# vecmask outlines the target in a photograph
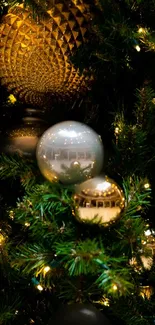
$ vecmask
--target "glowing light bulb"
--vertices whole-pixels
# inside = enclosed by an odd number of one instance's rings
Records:
[[[115,134],[119,134],[119,130],[120,131],[118,127],[116,127],[115,130]]]
[[[103,305],[108,306],[110,306],[109,299],[107,298],[105,298],[103,304]]]
[[[118,288],[116,284],[114,284],[112,288],[113,288],[113,289],[115,292]]]
[[[135,48],[137,51],[138,52],[142,51],[141,50],[140,46],[138,45],[136,45]]]
[[[144,188],[146,189],[150,188],[150,184],[149,183],[145,183],[147,184],[144,184]]]
[[[151,232],[149,228],[148,230],[147,230],[144,232],[146,236],[150,236],[151,234]]]
[[[30,223],[26,222],[25,221],[25,226],[28,227],[30,226]]]
[[[141,26],[138,30],[138,33],[142,34],[143,32],[143,34],[146,33],[146,29],[142,27]]]
[[[43,270],[44,274],[45,275],[48,271],[49,273],[50,268],[51,267],[47,266],[46,267],[45,266]]]
[[[44,290],[43,289],[43,287],[39,284],[38,286],[37,284],[37,289],[40,291]]]
[[[147,28],[141,27],[139,27],[138,32],[139,34],[143,34],[143,35],[147,33],[148,29],[147,31]]]

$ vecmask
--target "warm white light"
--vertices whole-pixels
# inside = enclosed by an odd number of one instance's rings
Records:
[[[112,184],[106,181],[97,185],[96,189],[100,191],[104,191],[108,189],[111,185]]]
[[[148,230],[147,230],[144,232],[146,236],[150,236],[151,234],[151,232],[149,228]]]
[[[118,134],[119,132],[119,128],[117,126],[115,129],[115,133]]]
[[[25,226],[28,227],[30,226],[30,223],[26,222],[25,221]]]
[[[110,306],[109,299],[107,298],[105,298],[103,304],[103,305],[108,306]]]
[[[146,33],[146,29],[141,27],[138,29],[138,33],[142,34],[143,32],[143,34]]]
[[[118,288],[117,285],[113,285],[113,287],[112,287],[115,292]]]
[[[136,45],[135,48],[137,51],[138,52],[142,51],[141,50],[140,46],[138,45]]]
[[[47,274],[45,273],[49,272],[50,268],[51,267],[47,266],[43,269],[44,274]]]
[[[149,187],[150,189],[150,185],[151,184],[148,183],[144,184],[144,188],[148,189]]]
[[[44,288],[40,285],[37,285],[37,289],[40,291],[44,290],[42,289]]]

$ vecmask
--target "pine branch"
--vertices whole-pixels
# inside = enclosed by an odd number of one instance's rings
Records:
[[[40,176],[37,165],[33,161],[28,159],[23,159],[25,158],[18,156],[20,155],[8,156],[4,154],[0,156],[0,179],[7,179],[9,178],[14,180],[18,178],[21,180],[21,183],[27,190],[32,187],[35,183],[37,178],[41,177]]]
[[[2,293],[1,291],[0,309],[0,325],[7,324],[8,322],[13,320],[16,316],[16,315],[15,311],[19,308],[21,303],[20,298],[19,298],[16,293],[16,296],[12,296],[12,292]]]
[[[113,312],[124,321],[125,321],[125,324],[130,325],[134,324],[137,325],[150,325],[154,323],[154,308],[155,306],[154,299],[149,300],[145,300],[141,297],[135,294],[130,297],[126,297],[120,298],[118,302],[116,301],[118,300],[113,301],[112,306]],[[122,312],[123,309],[123,314]]]
[[[125,269],[122,267],[119,269],[115,269],[107,270],[101,273],[96,282],[99,284],[99,287],[103,287],[105,292],[112,295],[117,296],[123,295],[123,296],[127,294],[131,294],[131,290],[133,290],[134,286],[134,285],[132,282],[131,274],[129,269]]]
[[[11,253],[12,257],[11,266],[18,270],[21,270],[23,274],[28,275],[33,273],[31,272],[36,272],[37,275],[38,273],[38,269],[44,268],[44,267],[50,263],[54,256],[54,252],[50,252],[40,245],[33,244],[33,246],[31,245],[25,245],[21,246]]]

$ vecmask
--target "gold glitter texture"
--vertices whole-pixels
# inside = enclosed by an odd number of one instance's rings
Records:
[[[8,14],[4,17],[0,29],[0,74],[2,85],[4,85],[16,96],[28,103],[43,105],[47,100],[47,98],[65,99],[67,97],[71,98],[75,94],[85,91],[88,83],[87,78],[76,69],[71,62],[70,58],[79,47],[85,40],[88,23],[88,6],[81,0],[54,1],[50,0],[47,6],[47,17],[34,19],[28,8],[24,8],[22,4],[10,9]]]

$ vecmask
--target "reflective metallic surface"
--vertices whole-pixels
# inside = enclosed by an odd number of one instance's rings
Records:
[[[57,124],[50,128],[44,133],[39,142],[37,148],[37,159],[39,167],[42,173],[49,181],[53,181],[53,179],[57,179],[66,184],[73,184],[81,182],[100,173],[101,169],[103,165],[103,146],[100,138],[97,133],[87,126],[81,123],[73,121],[66,121],[61,123]]]
[[[34,15],[30,7],[23,4],[17,5],[10,8],[8,14],[4,15],[0,27],[0,73],[1,83],[7,87],[9,92],[11,92],[27,103],[38,105],[40,107],[55,100],[66,100],[66,98],[71,98],[85,92],[88,86],[90,77],[86,77],[84,73],[80,73],[78,68],[74,67],[70,59],[78,48],[87,40],[87,36],[89,15],[89,8],[88,1],[82,0],[69,0],[65,1],[59,0],[50,0],[45,3],[46,9],[45,17],[40,15],[34,19]],[[38,0],[37,5],[42,7],[43,2]]]
[[[25,109],[25,116],[22,120],[20,124],[15,126],[11,130],[7,130],[6,133],[6,139],[4,145],[4,150],[2,147],[2,151],[12,154],[17,153],[22,156],[22,155],[27,156],[35,156],[36,148],[38,142],[40,137],[47,128],[47,126],[46,122],[42,119],[40,111],[32,108],[27,108],[29,109]]]
[[[79,219],[82,221],[101,222],[101,224],[108,224],[116,219],[119,215],[122,209],[124,208],[125,200],[123,192],[115,182],[107,177],[99,176],[101,177],[96,177],[85,182],[75,187],[75,191],[76,193],[74,197],[75,201],[76,201],[79,214]]]

